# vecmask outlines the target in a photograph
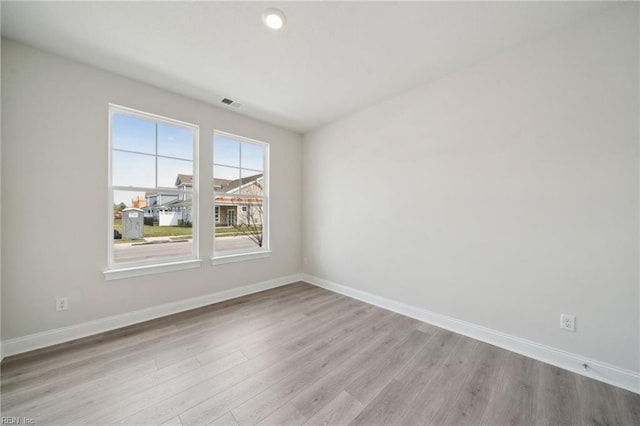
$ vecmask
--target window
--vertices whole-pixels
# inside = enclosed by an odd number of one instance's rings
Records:
[[[214,259],[238,255],[268,253],[268,144],[221,132],[215,132],[213,139],[213,176],[215,215]]]
[[[172,263],[197,258],[197,210],[196,183],[198,126],[125,108],[111,105],[109,109],[110,119],[110,195],[113,212],[110,211],[109,250],[109,270]]]

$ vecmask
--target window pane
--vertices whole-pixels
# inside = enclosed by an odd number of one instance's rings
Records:
[[[240,143],[231,139],[218,135],[214,135],[214,164],[237,167],[240,167]]]
[[[178,158],[186,160],[193,160],[194,131],[190,129],[159,123],[158,126],[158,155]]]
[[[242,185],[238,188],[236,192],[240,194],[259,195],[264,195],[264,181],[262,173],[256,173],[256,171],[250,170],[241,169],[241,179]]]
[[[158,157],[158,187],[162,187],[169,188],[167,187],[176,188],[177,178],[179,174],[184,175],[189,181],[192,177],[193,171],[193,162],[191,161],[178,160],[160,157]]]
[[[214,201],[215,232],[214,239],[214,257],[234,254],[258,252],[266,250],[268,242],[263,241],[263,227],[263,205],[266,201],[265,185],[266,158],[268,145],[260,143],[245,142],[242,137],[214,135],[214,162],[213,166],[214,174],[214,190],[217,194]]]
[[[114,214],[126,208],[139,208],[146,209],[146,201],[145,192],[139,191],[123,191],[115,190],[113,194]]]
[[[193,221],[190,206],[180,205],[185,203],[176,203],[172,206],[160,208],[151,204],[158,193],[147,193],[132,191],[114,191],[114,262],[121,262],[139,261],[158,258],[192,255],[192,230],[191,225]],[[125,209],[121,208],[126,205]]]
[[[114,150],[112,157],[112,181],[114,186],[155,187],[155,156],[151,155],[123,152]]]
[[[251,169],[259,172],[263,171],[264,159],[264,147],[256,144],[248,143],[242,143],[241,148],[241,167],[244,169]]]
[[[115,149],[120,149],[144,153],[155,154],[156,147],[155,140],[156,126],[154,122],[149,121],[135,117],[116,113],[112,115],[112,147]]]
[[[189,126],[183,127],[178,123],[160,122],[151,117],[144,119],[131,116],[112,107],[111,119],[112,127],[112,187],[138,187],[141,191],[125,190],[113,190],[113,230],[112,263],[143,262],[150,265],[156,259],[180,258],[192,258],[197,250],[194,246],[192,225],[194,221],[193,198],[193,171],[196,158],[194,139],[197,129]]]
[[[215,240],[215,252],[218,254],[231,251],[251,249],[259,249],[263,247],[263,205],[262,200],[254,199],[250,200],[227,196],[218,196],[216,199],[216,204],[219,208],[219,221],[216,225]]]
[[[216,180],[226,188],[227,185],[233,181],[237,181],[240,177],[240,169],[233,167],[220,166],[214,165],[213,168],[213,179],[215,184]],[[224,189],[221,191],[226,192]]]

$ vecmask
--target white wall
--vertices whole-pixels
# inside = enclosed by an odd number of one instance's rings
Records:
[[[306,274],[634,371],[640,371],[638,197],[638,4],[633,4],[488,60],[436,82],[411,91],[303,136],[303,255],[309,258]],[[561,312],[577,315],[577,333],[570,333],[558,329]]]
[[[131,80],[86,66],[7,40],[2,41],[2,244],[2,336],[4,340],[161,305],[167,303],[300,273],[301,173],[301,137],[295,133]],[[271,258],[214,266],[210,264],[213,230],[213,194],[202,192],[200,254],[205,261],[201,268],[106,282],[103,276],[107,260],[107,170],[108,102],[198,124],[200,129],[201,176],[212,176],[212,134],[216,129],[271,143]],[[68,296],[70,309],[64,312],[55,312],[55,297]],[[85,208],[87,213],[77,214],[78,208]]]

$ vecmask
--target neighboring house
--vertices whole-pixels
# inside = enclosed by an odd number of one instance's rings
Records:
[[[192,175],[178,174],[177,179],[176,177],[175,185],[178,190],[191,190],[193,186],[193,179]],[[181,202],[189,199],[189,194],[179,194],[178,198]]]
[[[172,205],[178,202],[177,194],[158,192],[145,192],[146,203],[145,214],[144,213],[145,218],[152,218],[153,221],[159,221],[159,215],[172,210]],[[176,223],[177,225],[177,218]]]
[[[214,191],[219,194],[216,197],[216,205],[214,217],[216,227],[233,226],[247,224],[258,225],[262,223],[262,198],[245,198],[235,197],[236,194],[249,195],[264,195],[264,181],[263,174],[257,174],[252,176],[232,181],[224,181],[220,179],[214,180]]]
[[[218,193],[216,197],[216,204],[214,218],[216,227],[234,226],[245,224],[261,224],[262,214],[261,198],[244,198],[234,197],[234,194],[253,195],[263,195],[263,173],[241,179],[231,180],[213,178],[214,192]],[[145,194],[146,200],[145,216],[159,222],[159,226],[177,226],[180,219],[185,223],[191,223],[192,219],[191,211],[192,204],[188,194],[179,194],[159,191]],[[176,188],[184,190],[193,188],[193,175],[178,174],[175,184]]]
[[[167,192],[157,191],[159,192],[148,192],[145,194],[146,202],[145,218],[151,218],[154,222],[158,221],[159,226],[178,226],[181,220],[183,224],[189,224],[192,222],[191,205],[191,201],[186,194],[178,194],[167,191]],[[175,183],[176,189],[187,189],[192,187],[192,176],[184,175],[178,175]]]

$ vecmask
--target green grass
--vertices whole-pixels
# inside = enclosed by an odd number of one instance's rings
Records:
[[[163,237],[186,236],[191,237],[192,233],[192,228],[185,227],[171,226],[154,226],[144,225],[143,236],[146,237]],[[122,219],[114,219],[114,229],[122,233]],[[125,242],[130,242],[133,240],[129,240]]]
[[[243,235],[241,231],[240,233],[236,228],[232,227],[216,227],[215,230],[215,235],[218,236],[228,236]]]
[[[173,237],[192,238],[192,228],[173,226],[154,226],[144,225],[144,237]],[[215,227],[215,236],[226,236],[244,235],[233,227]],[[114,219],[114,229],[121,233],[122,233],[122,219]],[[134,240],[130,239],[124,239],[120,240],[114,240],[118,243],[142,242],[144,240],[138,239]]]
[[[233,227],[217,227],[215,231],[215,235],[219,237],[230,236],[241,236],[246,234]]]
[[[235,228],[231,227],[216,227],[215,229],[215,233],[216,235],[233,234],[237,232],[237,231]]]

